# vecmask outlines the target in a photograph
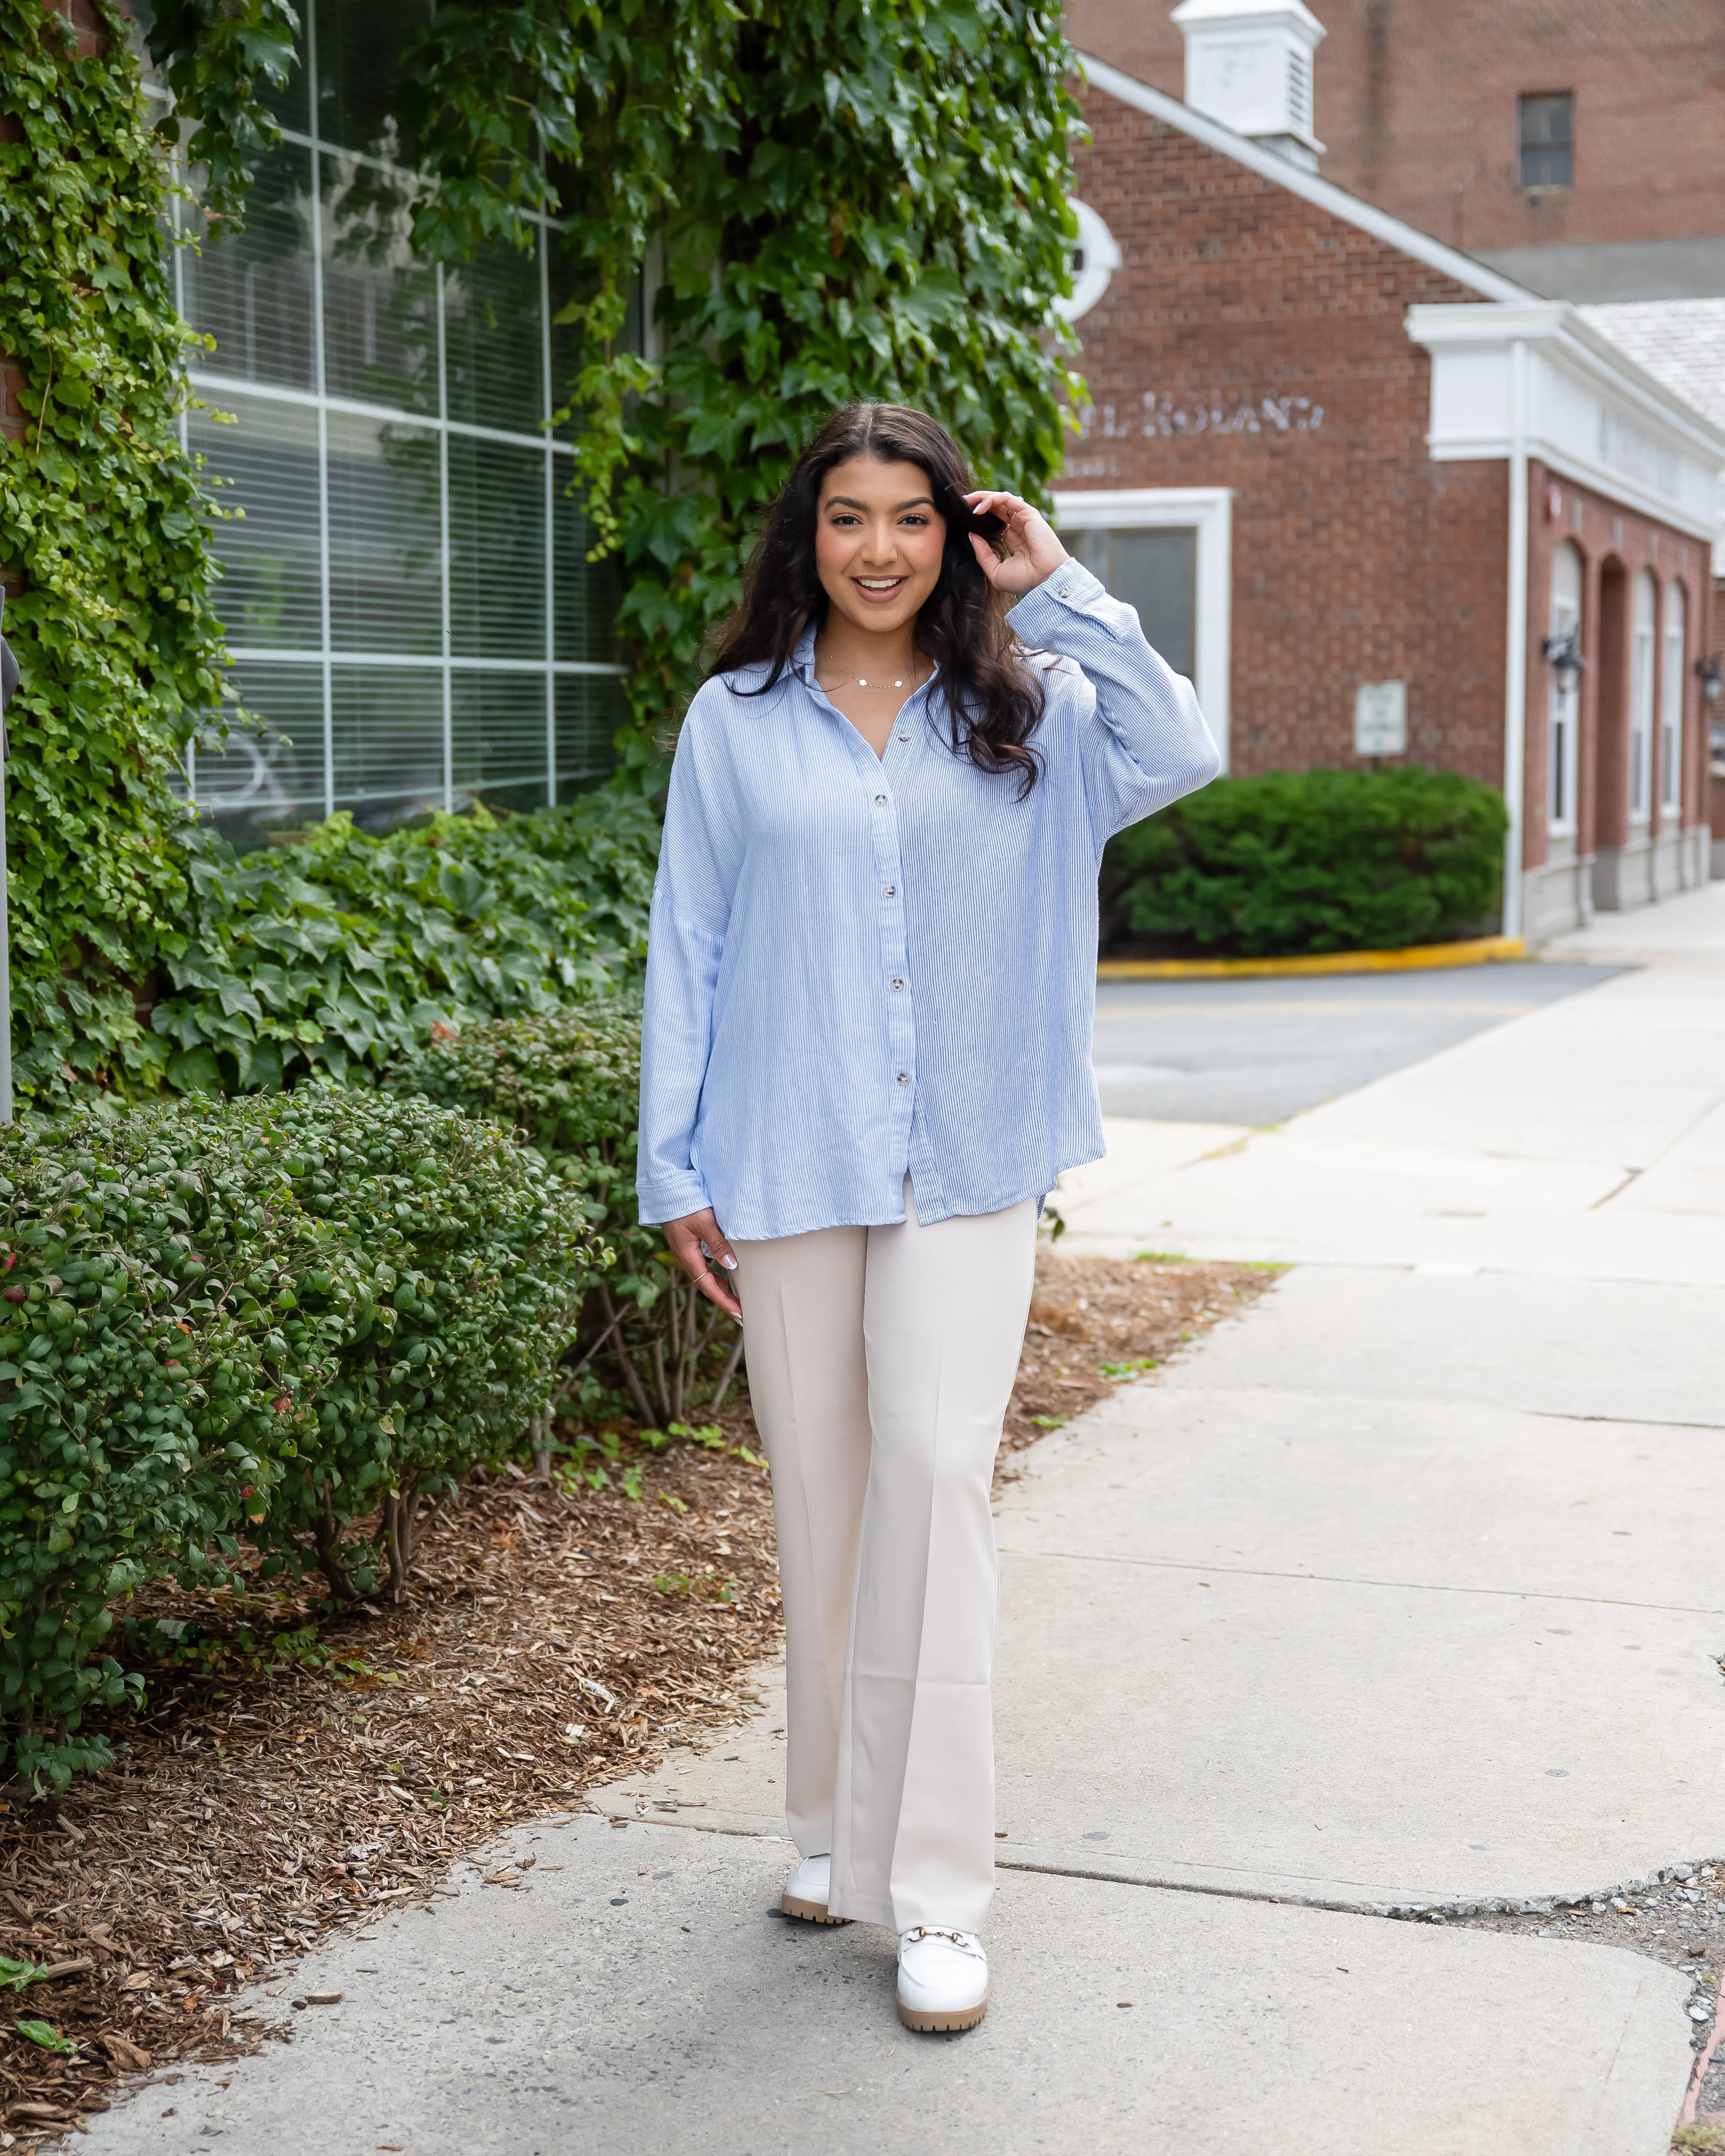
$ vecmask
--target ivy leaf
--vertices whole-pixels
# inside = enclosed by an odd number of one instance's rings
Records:
[[[222,1077],[220,1065],[213,1050],[206,1045],[181,1052],[171,1059],[167,1067],[168,1081],[182,1092],[214,1092],[220,1090]]]

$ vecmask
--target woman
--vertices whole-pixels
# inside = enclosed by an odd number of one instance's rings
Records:
[[[788,1822],[800,1856],[782,1905],[794,1917],[888,1924],[899,1933],[899,2016],[913,2030],[968,2029],[986,2012],[988,1963],[977,1935],[992,1895],[993,1829],[990,1684],[997,1598],[990,1478],[1029,1310],[1039,1205],[1062,1172],[1105,1152],[1090,1060],[1099,860],[1110,834],[1209,781],[1219,764],[1192,692],[1024,501],[971,486],[961,452],[936,422],[907,408],[859,404],[837,414],[804,454],[766,523],[743,600],[679,738],[650,927],[640,1129],[639,1206],[704,1292],[743,1322],[752,1400],[771,1463],[787,1637]]]

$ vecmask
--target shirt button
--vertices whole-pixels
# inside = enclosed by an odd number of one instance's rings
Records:
[[[887,797],[884,794],[877,794],[875,798],[875,803],[878,806],[883,806],[886,804]]]
[[[884,894],[890,898],[896,896],[896,886],[890,883],[884,886]]]
[[[891,989],[896,992],[901,991],[904,986],[904,981],[896,978],[891,981],[890,984]]]
[[[909,733],[901,732],[896,736],[900,742],[907,742],[910,738]]]
[[[908,1085],[910,1081],[908,1074],[900,1073],[897,1077],[897,1083],[901,1086]]]

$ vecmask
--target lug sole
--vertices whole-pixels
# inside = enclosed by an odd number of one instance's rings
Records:
[[[901,1999],[897,2005],[898,2018],[906,2028],[921,2033],[957,2032],[970,2030],[982,2022],[988,2010],[987,1994],[973,2007],[954,2010],[942,2011],[911,2008]]]
[[[835,1926],[847,1924],[850,1920],[829,1914],[827,1905],[793,1897],[788,1892],[782,1895],[781,1909],[785,1916],[814,1923]]]

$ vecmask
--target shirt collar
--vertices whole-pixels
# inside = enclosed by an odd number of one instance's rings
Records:
[[[808,687],[816,686],[814,655],[816,634],[815,625],[811,622],[803,631],[793,649],[790,661],[790,669]]]

